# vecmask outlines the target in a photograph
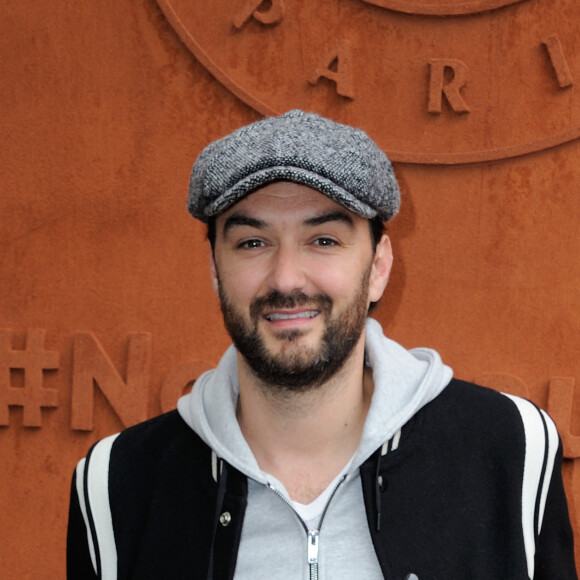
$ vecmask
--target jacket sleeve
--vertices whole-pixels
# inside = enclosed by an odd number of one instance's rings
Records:
[[[70,499],[67,540],[67,580],[96,580],[97,576],[94,569],[89,548],[87,528],[85,522],[81,509],[77,487],[77,471],[75,470],[72,481]]]
[[[534,580],[577,580],[578,577],[574,559],[574,547],[573,534],[570,522],[565,492],[561,475],[562,455],[562,446],[560,441],[555,461],[545,506],[541,528],[536,544],[535,569]]]
[[[86,579],[97,578],[101,580],[115,580],[117,576],[117,556],[109,494],[109,466],[112,447],[119,434],[115,434],[99,441],[93,445],[86,458],[80,461],[75,471],[71,495],[71,506],[69,520],[68,545],[70,555],[68,556],[69,580],[80,578]],[[76,569],[83,571],[83,575],[77,575]],[[89,572],[89,562],[94,572]]]
[[[522,497],[522,527],[529,578],[535,580],[578,580],[574,562],[574,543],[562,478],[562,444],[555,424],[549,415],[530,401],[506,394],[514,402],[521,416],[525,442],[524,451],[524,465],[521,491]]]

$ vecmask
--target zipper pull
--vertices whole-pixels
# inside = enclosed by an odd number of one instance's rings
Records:
[[[309,531],[307,536],[308,546],[307,553],[308,563],[311,565],[318,564],[319,540],[319,531]]]

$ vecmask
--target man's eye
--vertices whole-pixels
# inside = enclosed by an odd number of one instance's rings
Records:
[[[246,240],[238,244],[238,248],[243,249],[255,249],[260,248],[264,245],[262,241],[257,239],[249,239],[251,240]]]
[[[318,246],[327,247],[336,246],[337,244],[336,240],[335,240],[331,238],[321,237],[322,238],[317,238],[314,243]]]

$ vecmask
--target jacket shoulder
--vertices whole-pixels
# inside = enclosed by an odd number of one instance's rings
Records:
[[[437,397],[421,409],[403,430],[399,448],[386,456],[383,477],[389,481],[386,493],[398,499],[383,509],[385,526],[398,522],[387,542],[401,557],[400,575],[407,569],[415,569],[419,577],[470,577],[473,570],[479,570],[478,578],[534,578],[534,559],[548,570],[558,569],[554,558],[538,555],[536,538],[541,530],[544,554],[556,553],[559,557],[569,548],[555,549],[556,538],[565,536],[568,525],[559,469],[559,450],[557,434],[552,421],[531,402],[454,378]],[[455,575],[448,570],[451,562],[455,568]],[[543,526],[541,516],[548,513]]]
[[[183,420],[176,410],[124,430],[114,441],[111,451],[108,476],[109,496],[116,546],[119,557],[118,569],[120,578],[139,577],[165,577],[180,578],[193,567],[190,554],[182,545],[199,546],[204,550],[210,549],[207,532],[211,527],[216,484],[212,476],[212,451]],[[151,550],[143,550],[142,546],[156,547]]]
[[[176,410],[174,410],[131,427],[121,432],[115,440],[112,446],[109,465],[109,479],[111,489],[126,489],[130,492],[131,484],[138,484],[142,490],[145,482],[168,478],[179,472],[183,478],[186,474],[198,478],[203,476],[211,486],[211,450],[202,440],[185,422]],[[190,471],[193,464],[197,467],[195,474]]]
[[[552,428],[553,424],[550,418],[529,401],[507,395],[473,383],[453,378],[447,387],[432,401],[420,410],[409,425],[409,437],[422,445],[444,454],[452,453],[473,458],[481,458],[490,455],[498,460],[502,458],[509,463],[518,462],[522,470],[526,447],[526,440],[530,435],[529,426],[543,439],[547,428]]]
[[[453,419],[452,425],[470,432],[477,431],[502,433],[506,435],[523,429],[520,405],[529,405],[535,408],[537,413],[541,413],[534,404],[518,397],[514,397],[474,383],[454,378],[438,397],[432,401],[432,410],[427,405],[425,411],[434,411],[439,415]]]
[[[168,448],[178,445],[206,446],[199,437],[185,422],[176,409],[130,427],[120,432],[114,446],[115,453],[124,453],[137,451],[141,448],[146,448],[148,455],[166,452]]]

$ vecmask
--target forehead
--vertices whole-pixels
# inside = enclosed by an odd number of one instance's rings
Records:
[[[307,186],[290,182],[276,182],[265,186],[249,195],[217,217],[217,223],[223,223],[232,215],[239,213],[253,217],[261,217],[269,221],[287,221],[291,219],[298,220],[307,219],[315,215],[327,212],[342,212],[349,215],[354,223],[359,222],[365,223],[369,221],[352,212],[323,194]]]

